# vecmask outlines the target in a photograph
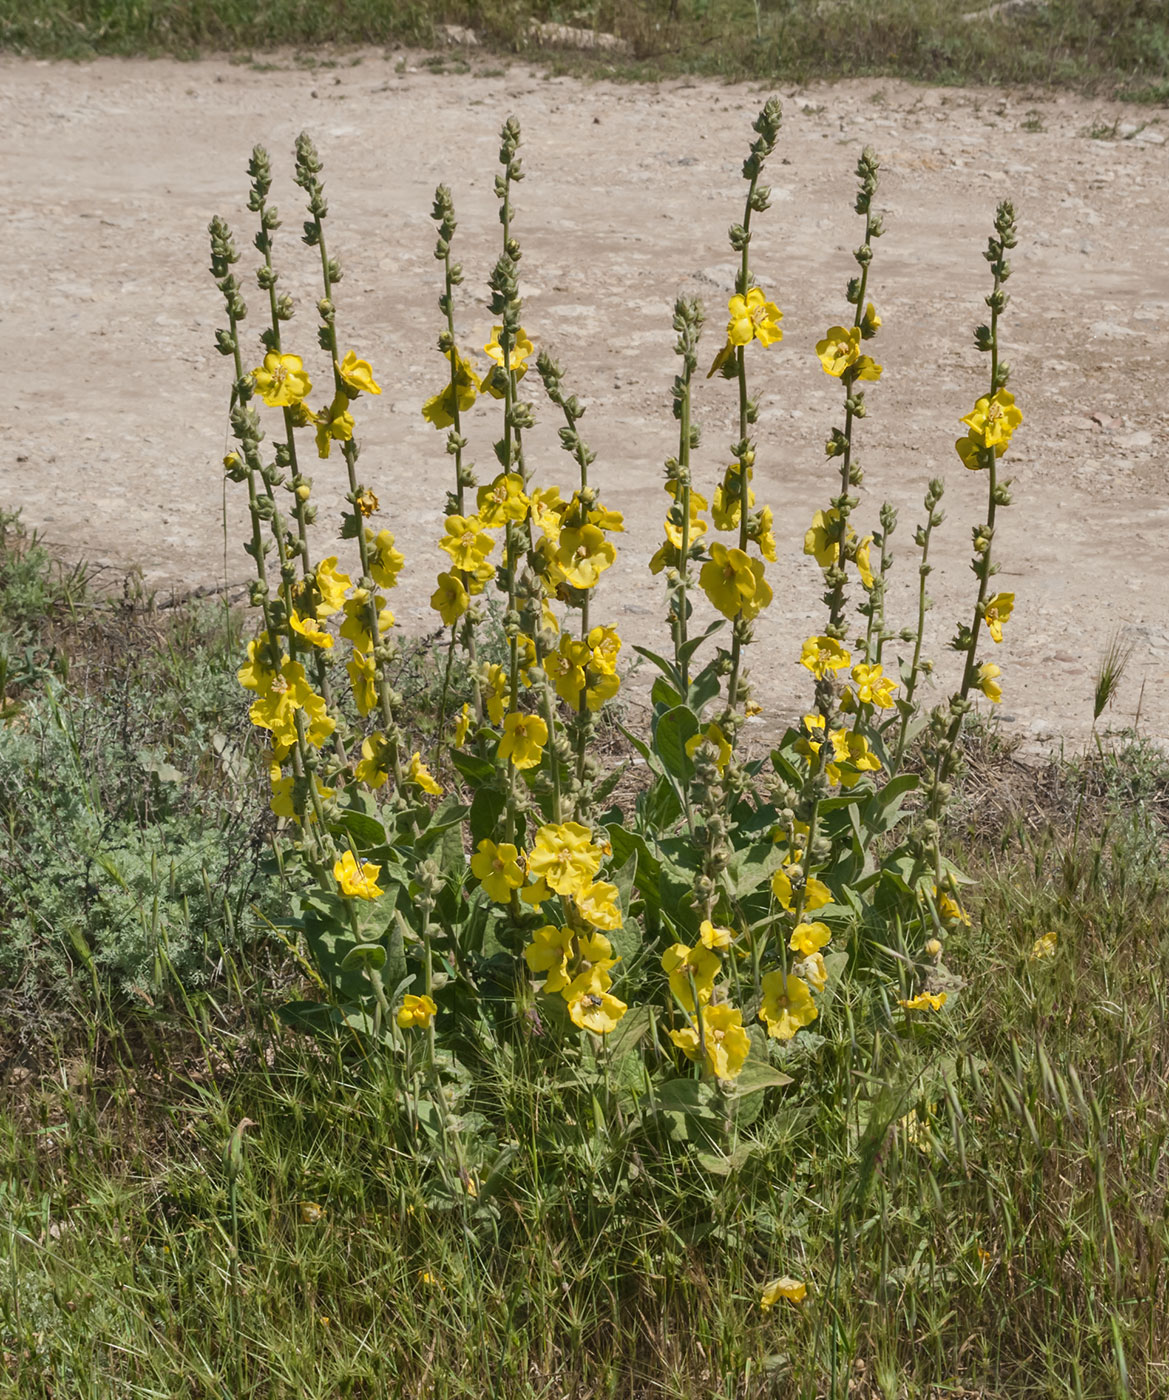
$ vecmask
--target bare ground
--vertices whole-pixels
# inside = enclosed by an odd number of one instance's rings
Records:
[[[713,356],[734,274],[725,228],[741,215],[740,165],[765,88],[680,82],[639,88],[546,77],[518,66],[499,76],[440,76],[369,53],[332,69],[259,71],[227,62],[102,61],[83,66],[0,59],[0,128],[9,186],[4,259],[0,260],[0,508],[16,507],[63,552],[108,566],[110,580],[137,564],[151,587],[179,591],[247,578],[239,488],[228,488],[226,549],[221,478],[229,370],[212,345],[221,310],[207,270],[206,221],[224,213],[252,265],[245,168],[254,141],[272,149],[285,224],[276,257],[305,311],[285,337],[317,370],[312,256],[296,241],[301,215],[289,158],[294,134],[308,128],[325,156],[333,247],[348,269],[338,295],[342,342],[371,360],[386,393],[359,403],[364,469],[409,561],[393,606],[403,629],[426,631],[449,460],[418,406],[442,385],[430,201],[438,181],[452,185],[461,222],[456,250],[467,272],[459,338],[477,348],[491,331],[484,290],[500,239],[492,184],[501,118],[521,117],[527,176],[516,197],[528,331],[564,363],[569,385],[591,407],[581,426],[598,455],[595,477],[629,526],[594,608],[633,640],[661,644],[662,586],[644,568],[661,534],[661,462],[676,447],[667,391],[674,368],[671,304],[680,291],[705,301]],[[842,294],[859,228],[851,208],[856,153],[868,142],[881,153],[888,234],[877,246],[871,288],[886,325],[877,344],[885,370],[859,434],[867,476],[859,519],[871,527],[885,498],[901,510],[894,618],[909,623],[917,574],[911,540],[927,478],[945,476],[949,518],[938,544],[929,645],[935,656],[970,605],[969,526],[983,518],[982,480],[964,471],[951,444],[986,375],[971,338],[988,284],[982,253],[996,200],[1014,198],[1022,227],[1004,333],[1026,422],[1009,457],[1016,488],[999,533],[1000,587],[1017,593],[1016,612],[994,657],[1005,673],[1001,720],[1031,746],[1087,736],[1095,665],[1116,628],[1136,646],[1111,722],[1165,735],[1169,723],[1168,418],[1163,396],[1169,293],[1164,227],[1169,187],[1165,114],[1066,97],[920,88],[870,80],[782,93],[786,123],[770,173],[775,206],[758,221],[752,266],[785,311],[783,345],[751,353],[761,405],[756,491],[775,508],[781,560],[771,568],[777,602],[760,626],[753,668],[768,730],[796,710],[807,690],[798,645],[820,620],[818,570],[799,552],[805,527],[832,490],[822,443],[839,416],[839,385],[822,374],[811,347],[846,312]],[[733,388],[714,380],[702,386],[700,476],[712,488],[735,435]],[[528,457],[544,480],[572,481],[546,405]],[[340,497],[338,462],[314,463],[323,520]],[[486,476],[495,421],[484,409],[472,419],[472,444]],[[1086,134],[1119,120],[1112,140]]]

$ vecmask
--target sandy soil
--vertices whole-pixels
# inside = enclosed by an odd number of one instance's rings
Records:
[[[499,238],[492,188],[499,122],[512,111],[524,122],[526,175],[517,199],[529,332],[561,359],[590,411],[583,422],[607,501],[627,513],[628,533],[596,607],[635,641],[660,639],[661,585],[644,570],[662,522],[661,462],[675,447],[667,392],[674,365],[669,313],[679,291],[703,298],[713,354],[734,270],[724,234],[743,198],[739,167],[765,89],[679,82],[648,89],[548,78],[516,66],[501,76],[442,76],[372,54],[338,69],[258,71],[225,62],[100,62],[81,67],[0,59],[0,132],[10,189],[0,279],[0,497],[63,551],[108,565],[110,582],[131,565],[162,591],[247,578],[238,487],[228,491],[226,556],[221,475],[229,371],[212,346],[221,308],[207,271],[206,220],[224,213],[249,247],[245,163],[256,140],[273,151],[285,228],[277,252],[290,291],[315,300],[289,152],[297,130],[312,131],[325,158],[334,249],[347,264],[339,300],[343,342],[372,360],[386,393],[361,403],[362,465],[410,562],[393,604],[404,629],[426,630],[448,459],[418,405],[441,385],[430,198],[439,180],[452,185],[461,222],[457,250],[467,271],[460,338],[479,347],[490,332],[483,291]],[[786,312],[784,344],[752,356],[762,401],[756,491],[775,508],[782,555],[771,571],[777,594],[753,657],[767,727],[793,711],[807,691],[798,642],[821,618],[817,569],[799,550],[806,524],[831,490],[821,444],[838,415],[839,386],[822,373],[811,346],[844,311],[842,290],[859,230],[851,208],[855,156],[866,141],[882,154],[887,228],[872,271],[885,371],[859,435],[867,476],[861,519],[873,522],[884,498],[902,511],[894,615],[908,623],[916,574],[911,538],[927,478],[945,476],[949,514],[938,552],[931,644],[936,655],[970,603],[969,524],[982,518],[981,481],[962,469],[951,444],[986,374],[970,338],[987,284],[982,251],[996,200],[1014,197],[1022,226],[1005,334],[1027,420],[1012,452],[1016,504],[1002,519],[1000,587],[1016,591],[1016,613],[994,658],[1004,670],[1003,721],[1029,742],[1082,741],[1090,726],[1093,670],[1118,626],[1137,648],[1112,719],[1164,736],[1169,722],[1169,597],[1163,560],[1169,517],[1163,351],[1169,327],[1169,262],[1163,254],[1169,187],[1165,114],[1078,100],[861,82],[782,93],[786,125],[771,169],[775,206],[759,223],[752,264]],[[702,471],[713,486],[734,433],[732,389],[714,381],[701,389]],[[528,453],[544,479],[571,480],[547,411]],[[315,364],[312,302],[285,339]],[[1153,122],[1130,139],[1090,140],[1092,122]],[[315,474],[323,516],[339,493],[336,459]],[[486,474],[494,419],[476,418],[471,439]]]

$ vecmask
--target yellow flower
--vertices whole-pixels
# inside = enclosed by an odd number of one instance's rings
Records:
[[[775,304],[767,300],[759,287],[748,289],[746,296],[736,295],[731,298],[728,305],[730,318],[727,328],[728,341],[735,346],[745,346],[757,338],[765,347],[782,340],[782,330],[778,324],[784,315]]]
[[[712,604],[730,620],[741,614],[748,619],[755,617],[771,600],[771,589],[764,581],[762,561],[752,559],[743,551],[736,548],[728,549],[718,542],[711,545],[709,560],[704,564],[700,573],[699,582]]]
[[[391,588],[396,586],[398,575],[404,563],[404,557],[395,547],[395,537],[389,530],[383,529],[376,534],[368,527],[365,532],[365,537],[370,547],[368,555],[371,575],[375,584],[381,587]]]
[[[871,565],[870,556],[870,546],[872,542],[872,536],[866,536],[855,548],[854,558],[865,590],[871,590],[874,585],[874,576]]]
[[[1029,961],[1037,962],[1054,956],[1057,948],[1057,935],[1053,930],[1039,937],[1033,944],[1029,956]]]
[[[722,949],[731,946],[735,933],[729,928],[713,925],[711,921],[707,920],[701,923],[700,930],[700,942],[706,948],[711,950]]]
[[[868,339],[874,337],[882,324],[882,319],[878,314],[873,303],[869,302],[860,324],[862,339]]]
[[[548,728],[544,720],[538,715],[512,712],[505,717],[504,732],[499,744],[499,757],[508,760],[519,770],[531,769],[539,764],[548,738]]]
[[[944,923],[970,925],[970,919],[956,899],[946,892],[939,892],[935,885],[934,892],[940,917]]]
[[[448,383],[445,388],[425,402],[422,409],[422,416],[439,430],[452,426],[455,420],[455,410],[461,413],[470,409],[482,387],[480,380],[470,362],[462,357],[457,350],[443,352],[449,362],[453,353],[455,366],[454,384]]]
[[[992,396],[979,398],[973,411],[961,420],[967,426],[969,438],[982,448],[994,448],[997,455],[1002,455],[1014,431],[1023,422],[1023,415],[1015,405],[1014,396],[1004,389],[1000,389]]]
[[[773,514],[770,506],[765,506],[748,521],[748,539],[755,543],[764,559],[774,563],[777,558],[777,547],[773,529]]]
[[[472,721],[472,712],[468,703],[464,702],[461,710],[455,719],[452,740],[453,746],[457,748],[464,746]]]
[[[689,1026],[682,1030],[669,1032],[671,1040],[691,1060],[696,1062],[701,1058],[703,1041],[705,1042],[705,1069],[716,1078],[729,1080],[737,1078],[749,1054],[751,1040],[742,1025],[742,1014],[739,1009],[725,1003],[715,1006],[702,1005],[696,1016],[701,1020],[701,1037],[697,1026]]]
[[[336,566],[338,561],[335,555],[318,562],[315,571],[316,589],[320,596],[320,601],[316,609],[318,616],[330,616],[341,610],[347,590],[351,585],[350,577],[346,574],[337,571]]]
[[[419,751],[412,754],[406,776],[406,780],[413,783],[430,795],[438,796],[442,794],[443,789],[422,761]]]
[[[831,509],[827,511],[815,511],[811,525],[805,535],[803,549],[804,554],[813,556],[821,567],[826,568],[835,563],[839,552],[839,540],[833,527],[838,524],[840,517],[839,510]]]
[[[252,372],[253,381],[265,404],[269,406],[291,407],[299,403],[311,390],[311,381],[304,369],[300,356],[280,354],[272,350],[264,358],[263,366]]]
[[[538,488],[531,492],[529,498],[531,519],[553,546],[557,544],[562,526],[563,518],[570,504],[560,499],[558,485],[545,488]]]
[[[623,923],[621,910],[617,900],[618,892],[616,885],[606,882],[595,882],[577,893],[574,898],[576,909],[583,919],[594,928],[611,931],[620,929]]]
[[[661,959],[661,966],[667,974],[672,993],[682,1007],[689,1012],[693,1012],[695,1005],[691,984],[691,980],[699,1002],[703,1005],[710,1000],[716,978],[721,970],[721,961],[717,953],[700,942],[692,948],[678,942],[666,950]]]
[[[346,666],[349,676],[356,706],[360,715],[365,716],[371,712],[377,703],[376,670],[373,655],[355,650]]]
[[[928,940],[924,946],[924,950],[929,957],[937,959],[942,952],[943,946],[940,940],[935,937]]]
[[[984,621],[988,631],[995,643],[1001,643],[1003,626],[1010,616],[1013,610],[1015,595],[1011,593],[999,593],[989,600],[985,606]]]
[[[353,643],[356,650],[366,652],[372,651],[374,641],[369,630],[369,615],[371,599],[368,590],[357,588],[343,606],[345,620],[340,629],[340,635]],[[394,626],[394,617],[391,611],[384,606],[385,599],[377,595],[372,601],[375,610],[379,637]]]
[[[587,645],[591,652],[591,664],[594,669],[605,675],[614,676],[617,670],[617,658],[622,646],[622,641],[615,627],[609,626],[596,626],[589,631],[586,639]]]
[[[585,662],[591,658],[587,647],[566,635],[562,635],[558,651],[549,654],[544,660],[544,668],[559,697],[575,708],[579,707],[581,691],[586,687]]]
[[[508,363],[505,364],[504,349],[500,342],[503,326],[494,326],[490,340],[484,347],[484,351],[491,360],[502,369],[515,371],[521,374],[526,371],[526,360],[534,352],[534,346],[522,328],[517,328],[508,353]]]
[[[997,679],[1001,672],[999,667],[993,663],[984,663],[979,666],[976,682],[978,689],[993,703],[1001,703],[1002,691]]]
[[[699,747],[705,744],[712,746],[717,751],[714,759],[717,770],[720,775],[724,772],[732,756],[732,749],[719,726],[712,722],[703,730],[689,738],[684,745],[686,755],[693,760]]]
[[[829,328],[825,338],[816,344],[816,352],[826,373],[834,377],[839,377],[859,359],[861,332],[859,328],[847,328],[837,325]]]
[[[813,636],[806,639],[802,647],[800,661],[817,680],[822,680],[832,671],[847,668],[851,662],[851,657],[848,651],[836,640],[827,636]]]
[[[477,505],[482,525],[489,528],[500,528],[509,521],[522,522],[528,513],[529,499],[523,490],[523,478],[517,473],[501,473],[489,484],[479,488],[477,494]]]
[[[910,999],[898,999],[898,1005],[907,1010],[939,1010],[946,1002],[948,996],[945,992],[934,994],[923,992]]]
[[[279,770],[279,765],[275,765],[272,781],[272,795],[270,799],[269,806],[274,815],[300,823],[301,817],[293,803],[293,789],[295,777],[275,777]],[[317,796],[323,800],[334,795],[335,789],[324,787],[318,779],[314,779]]]
[[[880,771],[881,763],[877,756],[869,750],[867,738],[861,734],[842,729],[833,731],[829,736],[833,746],[833,760],[825,768],[830,781],[839,784],[846,789],[856,786],[865,772]]]
[[[359,867],[352,851],[347,849],[334,865],[333,873],[344,896],[371,900],[384,893],[376,883],[381,870],[381,865],[365,863]]]
[[[320,627],[318,623],[311,617],[302,618],[296,611],[292,611],[289,616],[289,627],[303,637],[312,645],[325,649],[331,649],[334,644],[333,636]]]
[[[492,663],[488,668],[483,679],[484,699],[491,722],[497,725],[502,723],[507,706],[510,702],[510,685],[509,676],[500,665]]]
[[[585,700],[587,707],[590,711],[595,712],[602,708],[605,702],[617,693],[620,687],[620,681],[616,676],[602,675],[594,679],[585,692]]]
[[[760,1302],[760,1309],[767,1311],[782,1298],[797,1305],[803,1302],[807,1293],[806,1283],[784,1276],[766,1285],[762,1291]]]
[[[375,492],[368,487],[364,487],[356,493],[354,503],[360,515],[368,517],[380,510],[380,502]]]
[[[801,1028],[810,1024],[819,1015],[807,984],[797,976],[784,974],[783,970],[778,969],[765,975],[762,980],[763,998],[758,1017],[765,1022],[770,1037],[784,1041],[792,1039]]]
[[[609,979],[602,969],[597,967],[572,982],[563,992],[570,1018],[578,1027],[600,1035],[608,1034],[615,1028],[628,1009],[626,1004],[608,992]]]
[[[306,1224],[315,1224],[321,1222],[325,1217],[326,1213],[325,1208],[316,1203],[301,1201],[299,1205],[300,1220]]]
[[[392,763],[392,750],[383,733],[378,733],[364,739],[361,746],[362,759],[355,766],[354,775],[357,780],[375,789],[383,785],[387,780]]]
[[[349,401],[345,393],[337,393],[328,408],[320,411],[316,416],[316,440],[319,458],[325,459],[329,457],[333,440],[344,442],[351,440],[355,429],[355,420],[347,408]]]
[[[528,860],[528,868],[531,875],[542,880],[558,895],[576,895],[592,883],[600,867],[602,852],[592,844],[589,829],[576,822],[546,824],[537,830]]]
[[[499,903],[509,903],[512,891],[520,888],[524,881],[524,873],[520,863],[518,848],[510,843],[497,844],[485,837],[478,844],[476,853],[471,857],[470,866],[473,875],[478,878],[489,897]]]
[[[616,551],[597,527],[586,524],[579,529],[564,529],[560,536],[555,560],[562,570],[566,581],[574,588],[586,590],[595,586],[602,572],[612,565],[616,557]]]
[[[350,350],[336,367],[341,378],[348,387],[360,392],[365,392],[375,395],[381,395],[381,389],[374,380],[372,370],[368,361],[358,358],[355,352]]]
[[[812,955],[827,945],[832,936],[829,927],[821,922],[800,922],[793,930],[788,943],[789,948],[806,956]]]
[[[453,567],[465,572],[475,571],[494,547],[494,540],[482,530],[482,523],[478,517],[467,517],[452,515],[446,518],[445,527],[446,533],[438,545],[451,557]]]
[[[549,994],[561,992],[570,984],[567,962],[572,946],[573,932],[571,928],[546,925],[532,932],[532,942],[524,948],[524,958],[533,974],[546,974],[543,990]]]
[[[804,908],[805,912],[811,912],[831,902],[832,898],[831,892],[826,885],[814,877],[809,876],[806,880],[805,889]],[[771,884],[772,891],[783,908],[789,911],[793,906],[793,889],[791,881],[786,871],[781,869],[773,874]]]
[[[397,1025],[403,1029],[421,1029],[429,1026],[438,1009],[436,1003],[427,995],[419,996],[407,993],[397,1014]]]
[[[795,964],[792,969],[793,974],[807,982],[814,991],[822,993],[827,984],[827,971],[825,962],[822,954],[817,951],[809,954],[803,959]]]
[[[896,689],[896,683],[890,678],[884,676],[881,664],[867,665],[862,663],[853,668],[851,674],[856,687],[857,699],[864,703],[870,703],[879,708],[892,708],[894,704],[893,693]]]
[[[469,605],[469,596],[463,584],[454,573],[444,572],[438,575],[437,581],[438,585],[430,600],[430,607],[439,614],[444,623],[452,625],[466,612]]]

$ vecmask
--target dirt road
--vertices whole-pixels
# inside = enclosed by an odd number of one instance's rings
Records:
[[[570,386],[591,406],[583,424],[606,500],[624,511],[629,528],[594,609],[637,641],[661,639],[662,588],[644,568],[661,535],[661,463],[676,445],[667,394],[673,370],[671,304],[680,291],[706,302],[713,355],[734,273],[725,230],[741,213],[740,165],[765,88],[675,82],[655,89],[547,78],[519,66],[457,77],[370,53],[332,69],[259,71],[227,62],[104,61],[81,67],[0,59],[0,133],[8,179],[5,254],[0,264],[0,497],[66,553],[106,563],[111,581],[133,564],[160,590],[247,578],[238,487],[228,491],[226,565],[221,480],[229,370],[212,346],[221,311],[207,270],[207,218],[222,212],[249,249],[245,164],[254,141],[272,149],[284,222],[276,257],[303,310],[285,335],[318,372],[311,256],[296,239],[302,215],[289,159],[294,134],[308,128],[325,158],[333,246],[348,270],[338,296],[342,341],[372,361],[386,393],[360,402],[364,466],[409,562],[393,604],[403,629],[427,628],[449,461],[418,406],[442,384],[430,200],[439,180],[452,185],[461,222],[456,250],[467,272],[459,338],[478,348],[491,330],[484,289],[500,238],[492,187],[499,122],[512,111],[523,121],[526,177],[516,198],[529,332],[563,361]],[[771,568],[777,602],[761,627],[753,664],[768,727],[792,713],[808,690],[798,644],[820,621],[818,570],[799,550],[810,517],[832,490],[821,445],[839,414],[839,385],[823,374],[811,347],[840,317],[859,223],[851,210],[856,154],[868,142],[882,155],[887,235],[877,246],[871,286],[884,322],[878,357],[886,368],[858,437],[867,474],[860,519],[872,525],[884,498],[901,509],[894,616],[908,623],[916,573],[911,540],[927,478],[946,477],[948,520],[939,543],[930,643],[936,656],[970,603],[969,526],[982,518],[981,480],[964,471],[951,445],[986,376],[971,339],[988,281],[981,254],[997,199],[1015,199],[1022,229],[1004,332],[1026,421],[1009,459],[1017,484],[999,535],[1000,587],[1017,593],[1016,612],[994,657],[1004,671],[1003,721],[1030,742],[1081,741],[1090,727],[1092,675],[1109,637],[1119,626],[1137,647],[1111,722],[1131,723],[1140,696],[1142,730],[1169,734],[1169,453],[1163,388],[1169,293],[1164,227],[1169,201],[1167,114],[1072,99],[919,88],[869,80],[781,93],[786,121],[773,164],[774,208],[758,221],[753,268],[785,312],[783,345],[752,353],[761,402],[756,492],[775,509],[781,560]],[[700,473],[711,488],[727,461],[735,408],[730,385],[702,384]],[[528,451],[543,479],[571,481],[549,410]],[[484,410],[471,424],[474,453],[487,474],[494,421]],[[340,494],[336,457],[315,472],[323,516]]]

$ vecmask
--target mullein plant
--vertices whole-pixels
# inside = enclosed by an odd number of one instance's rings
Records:
[[[770,100],[754,122],[743,219],[729,231],[740,267],[710,371],[736,390],[737,432],[709,498],[694,485],[701,442],[695,411],[705,311],[686,297],[673,307],[678,369],[670,392],[679,448],[666,465],[666,538],[648,566],[667,584],[667,655],[638,648],[656,666],[649,731],[624,733],[649,774],[630,811],[605,806],[622,772],[598,757],[598,727],[619,691],[622,638],[601,612],[598,590],[615,560],[622,516],[603,502],[603,472],[580,430],[584,411],[561,366],[524,327],[515,195],[523,175],[518,122],[503,125],[496,181],[501,237],[485,300],[493,329],[479,353],[462,332],[453,194],[435,191],[442,375],[422,407],[452,466],[432,607],[447,630],[438,734],[432,753],[409,752],[391,679],[394,622],[385,598],[405,564],[359,462],[359,419],[381,392],[372,367],[338,337],[339,259],[326,246],[321,160],[307,136],[297,139],[295,177],[309,204],[303,240],[320,258],[317,342],[328,388],[319,396],[290,330],[296,307],[279,290],[269,159],[257,148],[249,170],[267,318],[254,363],[242,346],[246,311],[230,229],[212,222],[212,267],[228,318],[218,348],[232,361],[230,478],[247,488],[259,629],[239,675],[267,744],[279,853],[304,874],[286,930],[318,985],[317,995],[284,1008],[290,1023],[398,1054],[410,1074],[422,1054],[436,1109],[413,1120],[439,1123],[461,1180],[474,1180],[473,1144],[446,1130],[460,1055],[476,1037],[528,1038],[592,1064],[595,1050],[638,1055],[650,1080],[683,1076],[702,1095],[673,1101],[699,1113],[754,1060],[753,1093],[780,1082],[797,1034],[827,1011],[845,967],[867,976],[866,944],[916,939],[909,965],[925,969],[943,924],[963,915],[940,835],[964,717],[976,691],[997,699],[997,669],[978,652],[983,632],[998,640],[1013,599],[991,591],[995,511],[1009,500],[996,465],[1019,419],[997,349],[1014,218],[1002,207],[992,242],[991,324],[977,335],[992,360],[990,392],[966,419],[961,461],[989,475],[988,520],[975,531],[976,610],[957,638],[965,664],[960,690],[925,724],[919,699],[933,532],[941,523],[941,483],[930,483],[920,545],[918,626],[894,634],[884,608],[896,514],[885,506],[872,536],[857,534],[858,428],[882,371],[869,352],[881,324],[869,295],[879,164],[870,150],[859,159],[857,208],[865,227],[846,295],[852,323],[830,326],[814,353],[843,390],[843,417],[826,442],[835,491],[808,529],[805,547],[823,567],[827,621],[799,655],[815,684],[813,709],[763,757],[746,752],[743,721],[757,711],[745,663],[755,620],[774,597],[766,568],[777,557],[770,510],[754,496],[763,468],[752,383],[773,364],[783,318],[748,263],[754,221],[771,203],[761,176],[780,136],[780,105]],[[572,478],[568,491],[543,480],[529,433],[536,420],[535,388],[553,412]],[[325,555],[306,465],[315,446],[318,470],[341,470],[347,504]],[[454,715],[445,714],[456,651],[473,677],[472,699]],[[904,804],[920,780],[905,762],[922,726],[928,730],[924,797],[912,812]],[[476,476],[469,444],[485,427],[493,441],[494,471]],[[884,672],[886,650],[897,638],[915,643],[897,682]],[[492,599],[502,619],[503,647],[486,631]]]

